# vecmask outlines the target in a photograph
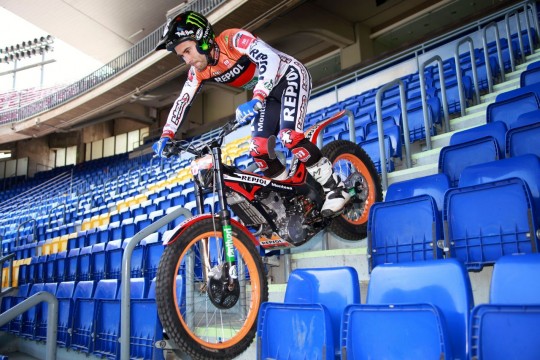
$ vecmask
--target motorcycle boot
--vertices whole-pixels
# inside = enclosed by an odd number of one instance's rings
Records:
[[[326,217],[330,217],[340,214],[345,205],[350,199],[350,195],[346,190],[344,185],[339,176],[334,173],[331,162],[326,157],[322,157],[316,164],[307,167],[308,171],[314,179],[322,185],[326,198],[320,213]]]

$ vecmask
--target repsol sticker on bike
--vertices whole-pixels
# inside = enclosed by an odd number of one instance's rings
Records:
[[[236,176],[232,176],[225,174],[224,175],[224,179],[226,180],[237,181],[264,186],[267,186],[271,181],[272,180],[261,178],[261,177],[244,174],[238,174],[238,173],[234,175]]]

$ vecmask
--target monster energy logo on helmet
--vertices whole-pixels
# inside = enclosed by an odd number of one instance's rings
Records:
[[[174,51],[174,48],[180,43],[189,40],[197,41],[198,51],[205,53],[210,52],[214,37],[214,32],[208,20],[202,15],[192,11],[188,11],[177,16],[167,24],[162,40],[155,49],[166,49],[170,51]]]

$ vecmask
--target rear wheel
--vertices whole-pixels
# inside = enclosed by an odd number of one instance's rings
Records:
[[[335,218],[329,226],[329,230],[340,237],[349,240],[360,240],[366,237],[367,233],[367,224],[370,207],[376,202],[382,201],[382,187],[380,179],[376,169],[369,155],[358,145],[346,140],[337,140],[330,143],[323,147],[322,151],[325,156],[332,162],[334,171],[342,180],[353,195],[351,200],[348,205],[344,208],[343,213]]]
[[[220,274],[227,273],[224,258],[221,228],[212,217],[199,221],[173,235],[172,242],[165,249],[159,264],[156,283],[156,298],[159,316],[168,337],[185,352],[195,359],[232,359],[247,349],[255,337],[258,312],[260,305],[268,299],[268,286],[261,258],[250,237],[235,225],[232,226],[233,242],[237,261],[236,269],[237,277],[232,283],[222,282]],[[211,267],[208,271],[217,276],[212,276],[210,282],[203,274],[203,252],[210,257]]]

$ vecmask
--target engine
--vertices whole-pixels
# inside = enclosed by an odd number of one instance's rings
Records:
[[[303,242],[306,237],[306,230],[304,224],[304,216],[305,210],[303,205],[297,197],[291,200],[285,200],[277,193],[271,192],[260,202],[268,208],[268,213],[272,215],[279,230],[279,235],[284,239],[286,239],[294,243]]]

